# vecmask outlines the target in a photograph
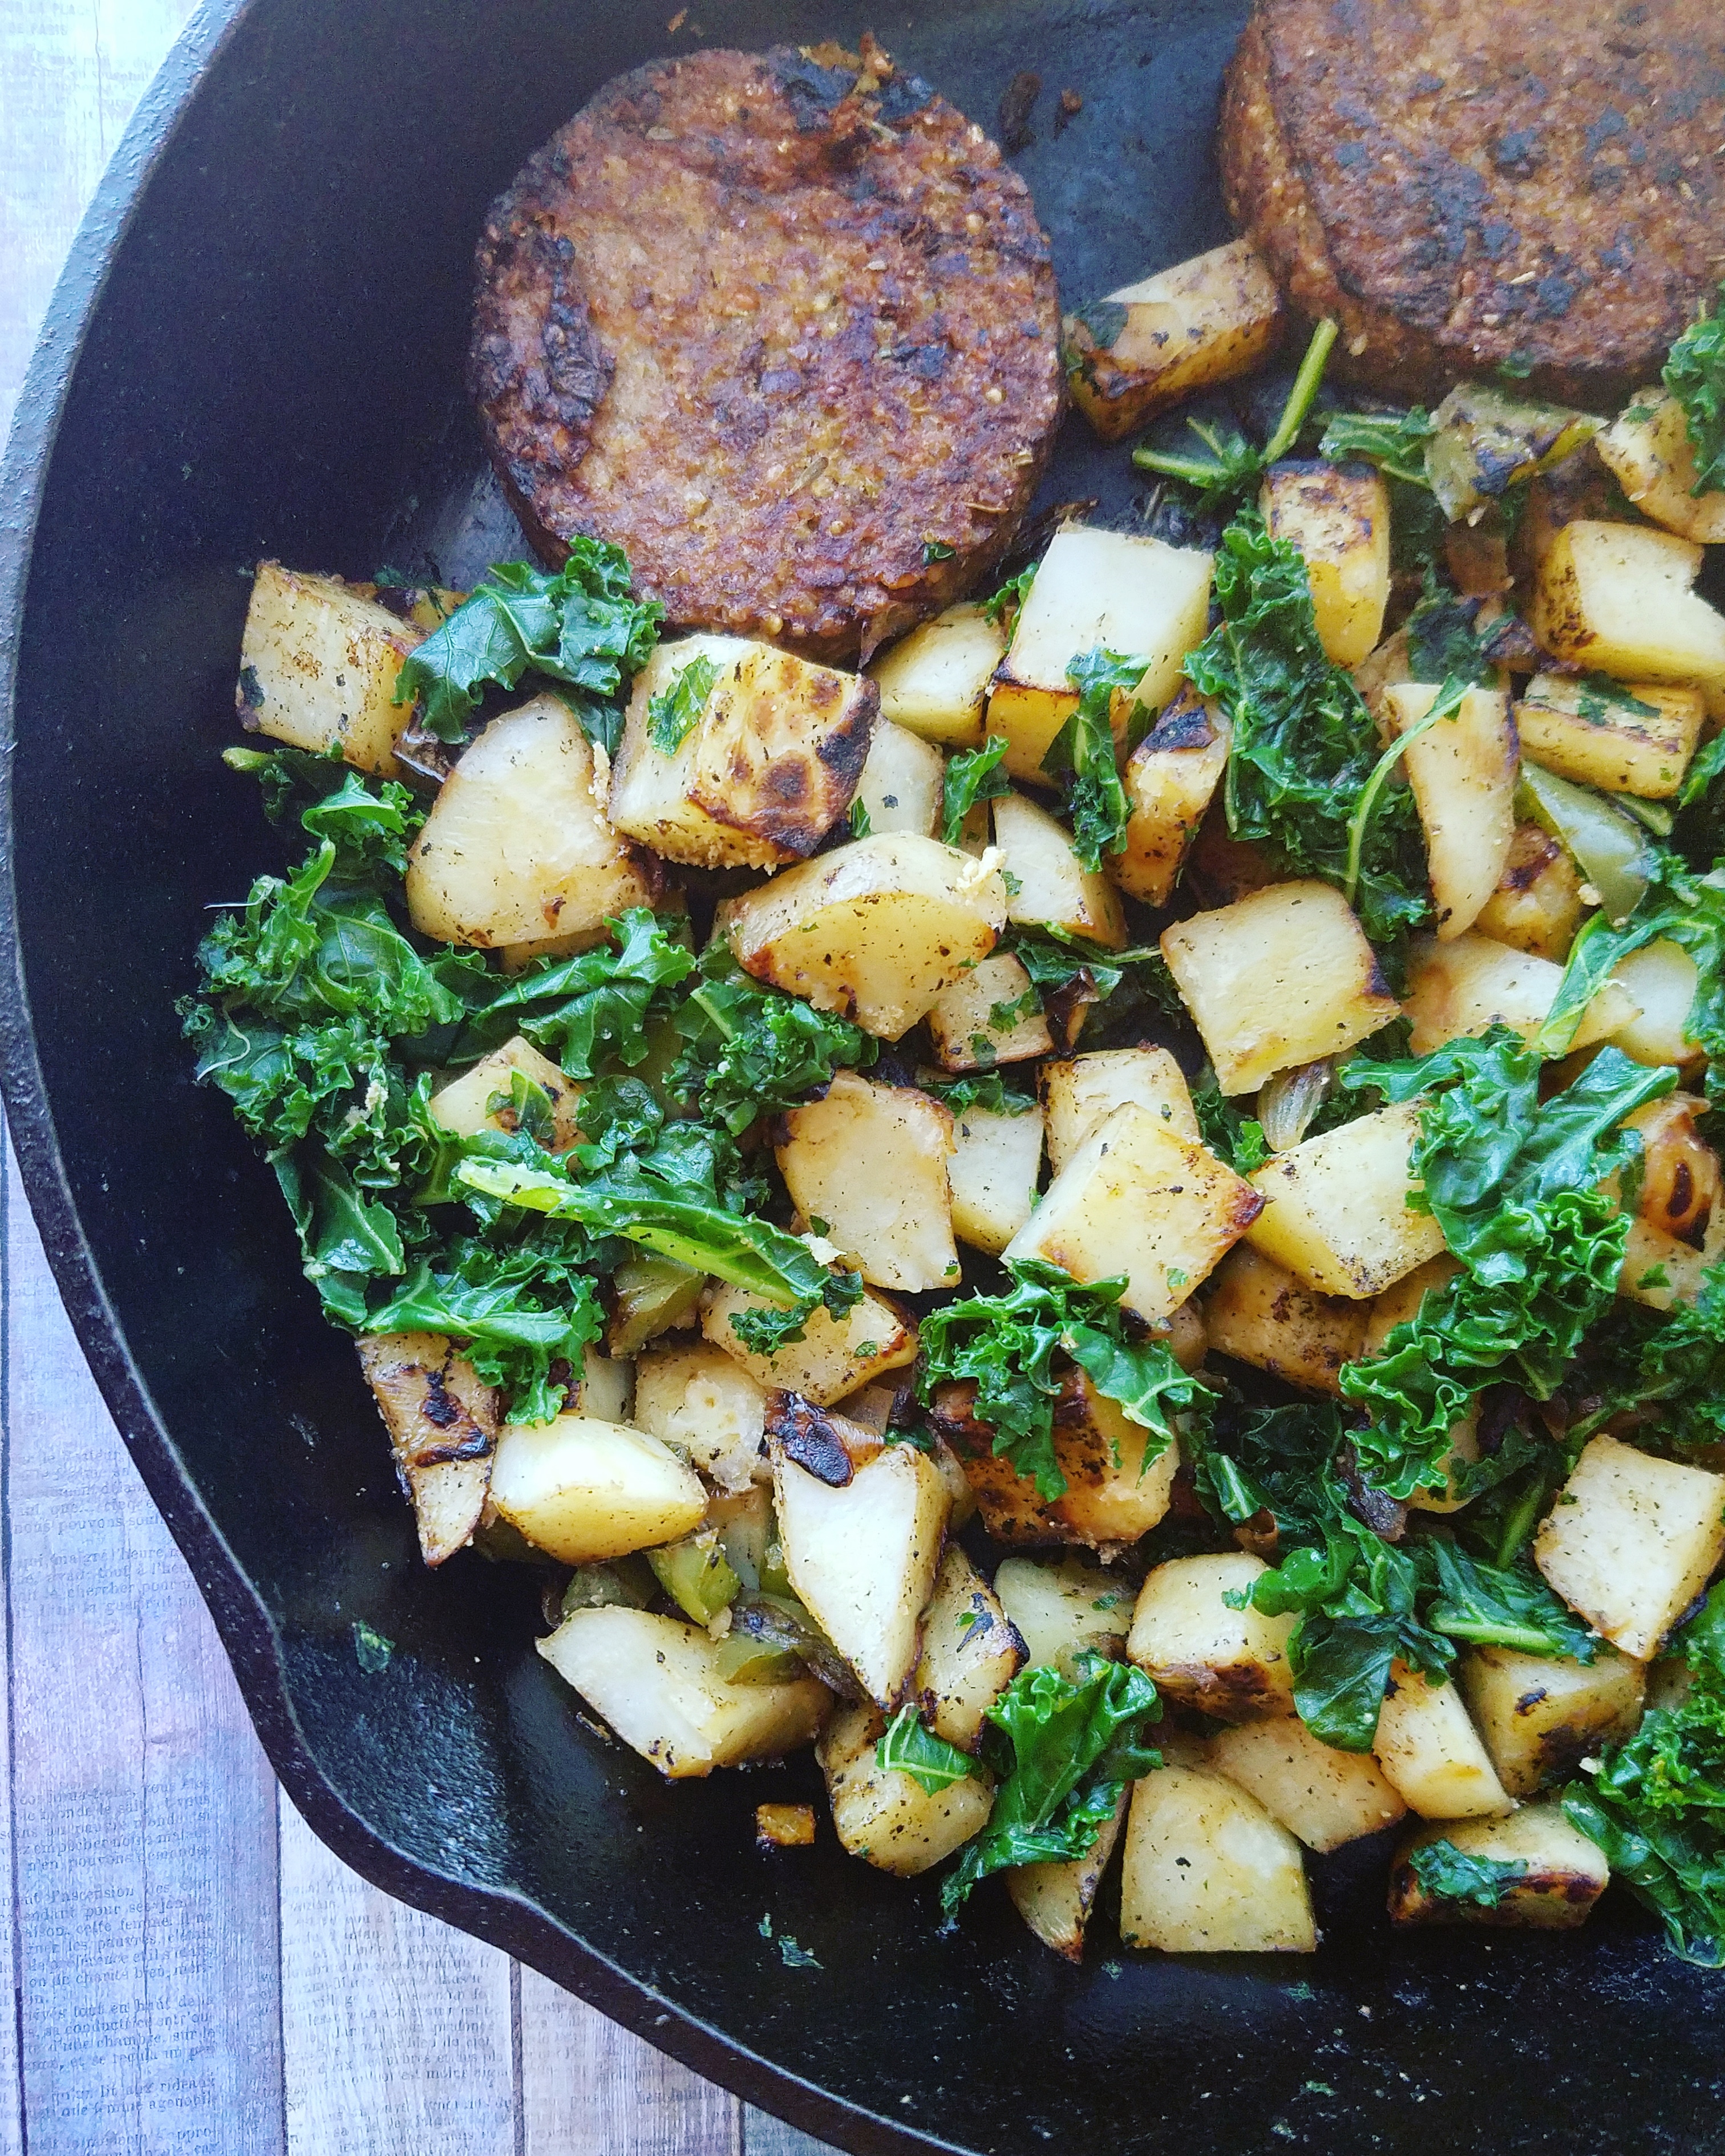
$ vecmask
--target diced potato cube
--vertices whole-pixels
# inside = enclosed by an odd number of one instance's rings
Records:
[[[1372,1749],[1385,1777],[1413,1811],[1423,1817],[1444,1820],[1502,1815],[1513,1810],[1513,1801],[1503,1789],[1490,1757],[1454,1681],[1435,1686],[1399,1661],[1392,1664],[1389,1685],[1381,1708]]]
[[[1013,776],[1033,783],[1049,783],[1042,762],[1079,698],[1066,671],[1071,661],[1097,646],[1146,659],[1136,700],[1154,711],[1166,705],[1178,688],[1185,656],[1206,634],[1213,557],[1209,553],[1173,547],[1159,540],[1069,525],[1055,532],[1019,612],[1010,644],[994,678],[988,706],[988,730],[1009,740],[1004,767]]]
[[[946,761],[940,750],[906,728],[881,718],[875,722],[869,752],[858,782],[855,799],[865,811],[869,829],[875,832],[907,831],[933,837],[942,816]]]
[[[616,1605],[573,1611],[550,1636],[537,1641],[538,1651],[621,1738],[670,1779],[705,1776],[714,1768],[781,1755],[809,1743],[819,1729],[832,1696],[812,1676],[778,1684],[729,1683],[716,1663],[716,1644],[706,1630],[668,1616]]]
[[[1666,938],[1660,938],[1629,954],[1614,970],[1613,978],[1638,1007],[1638,1014],[1611,1036],[1611,1044],[1637,1062],[1656,1066],[1670,1063],[1681,1068],[1697,1060],[1702,1051],[1687,1029],[1700,981],[1695,962],[1682,947]]]
[[[1589,1441],[1535,1541],[1535,1562],[1552,1589],[1624,1652],[1644,1661],[1656,1653],[1668,1630],[1707,1582],[1725,1553],[1725,1476],[1654,1457],[1603,1433]]]
[[[880,696],[873,682],[746,639],[701,635],[661,644],[635,677],[612,782],[609,813],[614,826],[667,859],[698,866],[768,868],[802,860],[812,854],[850,806],[867,757]],[[650,708],[697,661],[713,666],[716,676],[695,722],[673,751],[660,745]]]
[[[678,1539],[701,1523],[708,1501],[701,1481],[665,1443],[640,1430],[566,1413],[544,1425],[506,1425],[500,1435],[491,1476],[490,1500],[497,1512],[527,1539],[563,1563],[577,1564],[598,1562]]]
[[[1617,1291],[1620,1295],[1656,1310],[1667,1311],[1697,1300],[1709,1269],[1725,1252],[1725,1222],[1713,1230],[1701,1250],[1638,1219],[1631,1223]]]
[[[404,893],[413,926],[426,937],[485,947],[554,936],[602,941],[606,921],[630,908],[653,905],[663,886],[653,864],[641,861],[608,822],[603,810],[603,775],[577,718],[562,700],[549,694],[492,720],[465,752],[438,793],[408,857]]]
[[[1653,527],[1582,519],[1563,526],[1540,566],[1530,620],[1541,646],[1557,659],[1629,682],[1661,681],[1725,686],[1725,619],[1692,590],[1703,557],[1701,547]]]
[[[1106,1116],[1125,1102],[1136,1102],[1152,1112],[1174,1135],[1194,1144],[1202,1143],[1202,1134],[1185,1077],[1177,1060],[1167,1050],[1155,1046],[1095,1051],[1045,1065],[1040,1075],[1050,1165],[1057,1173]]]
[[[495,1389],[481,1383],[470,1361],[455,1353],[447,1337],[416,1332],[362,1335],[357,1342],[361,1365],[388,1432],[398,1479],[413,1508],[423,1560],[429,1567],[438,1566],[470,1542],[485,1512],[497,1433],[499,1405]]]
[[[1591,1665],[1565,1658],[1540,1658],[1500,1646],[1484,1645],[1470,1648],[1461,1659],[1456,1678],[1506,1792],[1519,1799],[1569,1778],[1582,1758],[1632,1734],[1640,1721],[1645,1679],[1642,1665],[1601,1645]]]
[[[952,750],[980,747],[983,738],[983,717],[992,678],[1007,648],[1004,628],[987,619],[980,603],[968,602],[952,607],[914,629],[872,660],[867,670],[879,689],[880,716],[931,742]]]
[[[1696,689],[1650,683],[1615,685],[1600,679],[1543,674],[1532,680],[1515,710],[1522,748],[1535,762],[1575,783],[1650,798],[1668,798],[1677,793],[1701,734],[1704,714],[1703,699]]]
[[[772,1306],[747,1291],[721,1284],[715,1289],[701,1315],[701,1327],[707,1338],[750,1373],[762,1387],[795,1392],[817,1405],[829,1405],[859,1389],[879,1373],[911,1364],[917,1353],[916,1333],[888,1302],[868,1292],[840,1317],[819,1307],[803,1323],[802,1341],[784,1344],[771,1357],[747,1349],[729,1321],[734,1317]]]
[[[1390,506],[1387,483],[1373,467],[1365,464],[1338,465],[1322,459],[1280,461],[1266,473],[1259,504],[1271,537],[1293,542],[1307,564],[1319,639],[1332,663],[1349,669],[1361,663],[1379,642],[1390,587]]]
[[[338,578],[300,574],[265,560],[257,568],[243,635],[236,708],[243,726],[312,752],[339,748],[348,763],[382,777],[397,773],[393,743],[412,716],[411,704],[393,702],[403,661],[422,639],[422,633],[372,600],[349,590]]]
[[[487,1128],[512,1134],[520,1126],[513,1107],[503,1104],[493,1111],[490,1102],[501,1096],[506,1103],[511,1091],[511,1073],[517,1071],[547,1095],[552,1109],[552,1151],[562,1152],[581,1141],[577,1120],[581,1088],[522,1036],[517,1034],[443,1086],[432,1096],[429,1112],[440,1127],[458,1137],[471,1137]]]
[[[1129,809],[1123,851],[1108,860],[1108,873],[1127,894],[1155,906],[1168,903],[1226,766],[1232,731],[1219,706],[1204,701],[1187,685],[1131,753],[1123,775]]]
[[[813,1846],[816,1838],[816,1821],[812,1806],[764,1802],[756,1807],[756,1845],[761,1850]]]
[[[905,1693],[918,1661],[921,1614],[931,1596],[949,1509],[944,1481],[931,1459],[908,1445],[887,1445],[836,1486],[801,1466],[775,1438],[770,1441],[777,1514],[791,1584],[826,1637],[875,1703],[890,1710]]]
[[[715,920],[744,970],[888,1040],[896,1040],[929,1010],[940,994],[991,952],[1006,919],[1006,890],[993,855],[979,860],[915,834],[886,834],[840,846],[721,906]]]
[[[785,1114],[775,1155],[788,1190],[805,1221],[822,1223],[815,1231],[832,1241],[870,1284],[914,1293],[957,1285],[961,1272],[953,1238],[947,1163],[953,1122],[948,1111],[916,1089],[875,1084],[850,1070],[836,1071],[824,1096]]]
[[[1684,408],[1676,398],[1656,386],[1638,391],[1617,420],[1594,439],[1599,457],[1620,483],[1625,496],[1656,525],[1698,544],[1725,542],[1725,490],[1712,489],[1696,494],[1697,470]]]
[[[1255,1799],[1219,1774],[1199,1768],[1168,1764],[1134,1784],[1122,1859],[1121,1934],[1123,1944],[1176,1952],[1312,1952],[1318,1942],[1298,1842]]]
[[[1313,1736],[1297,1716],[1281,1716],[1229,1727],[1210,1741],[1207,1763],[1256,1799],[1273,1817],[1313,1851],[1327,1851],[1383,1829],[1405,1815],[1407,1807],[1369,1754],[1340,1752]]]
[[[765,1472],[764,1440],[766,1397],[762,1386],[739,1363],[709,1342],[649,1350],[636,1364],[634,1419],[639,1427],[683,1453],[724,1490],[744,1490]]]
[[[1061,352],[1075,403],[1104,440],[1119,440],[1194,392],[1251,372],[1272,350],[1281,326],[1282,305],[1274,279],[1250,240],[1235,240],[1120,289],[1064,318]]]
[[[614,1423],[634,1424],[634,1362],[607,1356],[590,1345],[583,1351],[581,1378],[568,1404],[586,1416]]]
[[[1409,1163],[1420,1134],[1420,1106],[1411,1101],[1377,1111],[1278,1153],[1248,1179],[1267,1202],[1246,1233],[1253,1246],[1318,1292],[1362,1298],[1373,1296],[1445,1249],[1442,1231],[1431,1214],[1414,1210],[1411,1200],[1418,1187]]]
[[[1008,1892],[1014,1906],[1034,1936],[1071,1963],[1081,1963],[1086,1927],[1101,1883],[1123,1827],[1131,1792],[1122,1788],[1110,1818],[1102,1823],[1088,1852],[1081,1859],[1012,1867],[1005,1873]]]
[[[1481,911],[1474,926],[1497,943],[1561,964],[1567,956],[1583,915],[1579,874],[1567,849],[1534,823],[1517,824],[1507,860],[1497,887]]]
[[[691,1327],[696,1322],[708,1276],[674,1260],[642,1250],[619,1264],[613,1281],[614,1301],[605,1337],[606,1352],[614,1358],[632,1357],[647,1342],[664,1334]]]
[[[1540,1928],[1568,1928],[1582,1923],[1609,1881],[1609,1869],[1604,1852],[1568,1821],[1556,1801],[1523,1807],[1508,1818],[1432,1825],[1416,1832],[1399,1848],[1390,1876],[1388,1907],[1394,1924],[1445,1923]],[[1425,1892],[1409,1860],[1414,1849],[1441,1839],[1472,1860],[1524,1866],[1521,1876],[1508,1882],[1495,1906]]]
[[[1007,1616],[1026,1645],[1025,1668],[1053,1667],[1069,1677],[1076,1676],[1080,1658],[1087,1654],[1099,1654],[1108,1659],[1122,1659],[1134,1602],[1131,1581],[1087,1559],[1075,1556],[1054,1563],[1013,1556],[1002,1561],[995,1573],[994,1590]]]
[[[1008,1686],[1025,1660],[1025,1645],[1008,1619],[993,1589],[978,1573],[962,1548],[953,1543],[947,1547],[922,1624],[922,1650],[914,1681],[914,1697],[922,1717],[938,1735],[967,1752],[976,1753],[980,1744],[986,1710]]]
[[[1466,693],[1458,709],[1408,741],[1402,759],[1424,829],[1439,941],[1451,941],[1473,925],[1497,890],[1509,860],[1515,829],[1513,800],[1518,767],[1517,738],[1506,692],[1475,687]],[[1394,735],[1409,735],[1428,716],[1440,692],[1434,687],[1411,683],[1386,689],[1384,701],[1389,729]]]
[[[1214,1273],[1203,1303],[1208,1346],[1217,1353],[1262,1370],[1307,1389],[1338,1398],[1341,1365],[1360,1357],[1366,1316],[1357,1301],[1312,1292],[1246,1242],[1230,1251]]]
[[[1693,1094],[1675,1092],[1645,1104],[1625,1118],[1624,1127],[1636,1132],[1641,1147],[1641,1170],[1636,1197],[1638,1216],[1666,1233],[1704,1250],[1725,1221],[1725,1176],[1717,1152],[1700,1136],[1696,1122],[1697,1111],[1706,1113],[1706,1102]]]
[[[1552,1009],[1563,972],[1559,965],[1526,952],[1511,950],[1471,930],[1446,945],[1422,936],[1411,943],[1405,1012],[1410,1021],[1411,1053],[1425,1055],[1453,1038],[1485,1034],[1495,1024],[1506,1024],[1532,1042]],[[1631,997],[1617,983],[1608,980],[1584,1011],[1570,1045],[1579,1049],[1610,1037],[1637,1016]]]
[[[936,1058],[945,1071],[967,1071],[1050,1054],[1053,1045],[1040,999],[1020,960],[1008,952],[986,957],[944,991],[927,1014]]]
[[[1198,914],[1163,932],[1160,947],[1205,1044],[1223,1093],[1254,1091],[1278,1070],[1338,1054],[1384,1025],[1399,1012],[1359,923],[1338,892],[1325,883],[1309,880],[1276,885],[1213,911]]]
[[[880,1768],[876,1747],[886,1727],[883,1717],[872,1708],[854,1704],[838,1709],[818,1745],[817,1756],[826,1777],[837,1837],[848,1853],[899,1876],[914,1876],[941,1862],[981,1830],[993,1807],[993,1784],[987,1775],[967,1778],[930,1793],[904,1770]]]
[[[1176,1136],[1154,1111],[1131,1101],[1113,1110],[1066,1163],[1004,1255],[1009,1260],[1038,1259],[1060,1266],[1082,1282],[1126,1276],[1125,1306],[1147,1323],[1157,1323],[1183,1302],[1255,1219],[1264,1202],[1249,1185],[1204,1147]]]
[[[1064,826],[1045,810],[1016,793],[998,798],[992,804],[994,838],[1007,882],[1009,921],[1032,927],[1050,924],[1115,949],[1125,947],[1127,932],[1118,891],[1106,875],[1084,867]]]
[[[954,1114],[953,1149],[947,1163],[952,1194],[952,1223],[957,1238],[998,1257],[1028,1222],[1034,1206],[1043,1144],[1044,1112],[1039,1107],[1019,1115],[998,1115],[979,1109],[967,1109]]]
[[[1262,1560],[1243,1552],[1170,1559],[1150,1570],[1137,1598],[1127,1641],[1127,1656],[1149,1675],[1165,1696],[1228,1722],[1293,1712],[1293,1694],[1286,1641],[1296,1621],[1291,1615],[1267,1616],[1250,1605],[1234,1609],[1224,1598],[1248,1591],[1267,1568]]]

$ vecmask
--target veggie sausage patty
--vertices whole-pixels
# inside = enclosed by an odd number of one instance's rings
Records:
[[[556,559],[578,532],[623,545],[641,591],[662,600],[674,624],[767,636],[824,660],[854,658],[977,586],[1004,553],[1045,467],[1063,404],[1055,280],[1028,189],[983,134],[931,90],[871,53],[872,72],[826,49],[752,55],[720,50],[653,64],[611,82],[531,160],[491,209],[480,244],[470,379],[494,459],[534,542]]]
[[[1531,369],[1534,389],[1568,398],[1611,398],[1656,376],[1666,350],[1725,270],[1725,14],[1716,0],[1259,0],[1227,78],[1221,144],[1224,194],[1234,218],[1257,243],[1299,310],[1340,320],[1339,367],[1356,378],[1400,395],[1440,396],[1460,372]]]

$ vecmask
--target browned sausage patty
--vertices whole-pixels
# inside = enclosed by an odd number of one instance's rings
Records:
[[[982,132],[913,77],[878,78],[784,50],[758,56],[719,50],[654,64],[611,82],[529,162],[490,211],[480,244],[471,381],[494,459],[532,537],[555,557],[578,532],[616,541],[675,625],[767,635],[825,660],[854,657],[978,585],[1004,554],[1045,467],[1063,403],[1055,280],[1028,189]]]
[[[1612,397],[1649,377],[1725,268],[1725,8],[1715,0],[1259,0],[1228,74],[1220,146],[1230,211],[1265,253],[1294,304],[1310,318],[1333,313],[1342,324],[1342,369],[1392,394],[1436,396],[1460,374],[1531,366],[1533,388],[1563,398]]]

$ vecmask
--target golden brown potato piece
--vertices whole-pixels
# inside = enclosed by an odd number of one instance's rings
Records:
[[[1208,1747],[1205,1762],[1252,1795],[1308,1848],[1324,1852],[1389,1826],[1404,1815],[1408,1808],[1368,1753],[1346,1753],[1332,1748],[1314,1737],[1296,1714],[1235,1725],[1216,1735]]]
[[[735,1360],[706,1340],[693,1340],[680,1345],[648,1349],[636,1363],[633,1421],[640,1428],[685,1454],[696,1467],[724,1490],[744,1490],[765,1474],[764,1437],[767,1395],[762,1385]]]
[[[1131,1582],[1119,1572],[1073,1554],[1052,1562],[1012,1555],[1001,1562],[995,1573],[994,1589],[1006,1614],[1026,1645],[1026,1668],[1054,1667],[1067,1676],[1076,1676],[1081,1658],[1095,1653],[1111,1660],[1122,1659],[1135,1596]]]
[[[1410,949],[1405,1013],[1411,1021],[1410,1047],[1415,1055],[1425,1055],[1453,1038],[1484,1034],[1495,1024],[1507,1024],[1531,1042],[1549,1014],[1562,978],[1562,967],[1527,952],[1513,951],[1472,930],[1445,945],[1425,937],[1414,938]],[[1570,1045],[1579,1049],[1613,1035],[1637,1014],[1630,993],[1613,980],[1605,982],[1584,1012]]]
[[[1399,1661],[1394,1662],[1372,1748],[1385,1777],[1414,1811],[1425,1817],[1443,1820],[1507,1815],[1514,1809],[1513,1800],[1502,1788],[1490,1756],[1454,1681],[1434,1685]]]
[[[1008,890],[1008,919],[1030,928],[1047,925],[1112,948],[1123,948],[1128,937],[1118,891],[1105,874],[1085,867],[1065,826],[1046,810],[1014,793],[995,799],[992,804],[993,831]]]
[[[1256,1799],[1220,1774],[1201,1768],[1169,1763],[1135,1784],[1122,1860],[1121,1932],[1123,1944],[1170,1952],[1311,1952],[1317,1938],[1298,1842]]]
[[[916,1331],[886,1299],[867,1292],[840,1317],[819,1307],[803,1322],[802,1340],[786,1343],[770,1357],[746,1348],[730,1321],[733,1317],[770,1306],[746,1290],[720,1284],[713,1289],[701,1315],[701,1328],[706,1337],[763,1386],[795,1393],[820,1406],[836,1403],[880,1373],[912,1363],[918,1350]]]
[[[1005,1875],[1009,1895],[1021,1917],[1037,1938],[1071,1963],[1081,1963],[1086,1929],[1104,1875],[1123,1827],[1130,1798],[1130,1789],[1122,1788],[1110,1819],[1103,1822],[1088,1853],[1081,1859],[1013,1867]]]
[[[948,1161],[953,1233],[958,1239],[995,1256],[1003,1252],[1027,1223],[1034,1209],[1043,1147],[1044,1112],[1038,1106],[1016,1115],[999,1115],[974,1108],[954,1112],[953,1148]]]
[[[1409,1163],[1420,1135],[1420,1111],[1416,1101],[1379,1110],[1280,1152],[1248,1179],[1266,1203],[1246,1233],[1254,1247],[1319,1294],[1372,1297],[1444,1250],[1442,1231],[1430,1214],[1414,1209],[1414,1180]]]
[[[916,1876],[951,1856],[986,1824],[993,1802],[993,1782],[982,1772],[929,1793],[906,1772],[880,1767],[877,1748],[886,1722],[877,1709],[847,1704],[833,1715],[816,1751],[826,1779],[835,1830],[847,1852],[900,1877]]]
[[[1502,945],[1560,964],[1565,960],[1583,915],[1579,875],[1567,849],[1534,823],[1517,824],[1507,858],[1495,891],[1488,897],[1474,925],[1485,936]]]
[[[1126,893],[1154,906],[1168,904],[1227,763],[1232,728],[1219,707],[1200,698],[1187,685],[1166,709],[1128,758],[1123,778],[1130,809],[1123,851],[1108,860],[1108,873]]]
[[[1685,539],[1701,543],[1725,542],[1725,491],[1712,489],[1697,494],[1696,467],[1684,408],[1676,398],[1656,386],[1637,391],[1615,423],[1595,439],[1598,457],[1617,480],[1625,496],[1656,524]]]
[[[1338,1371],[1343,1363],[1360,1358],[1366,1317],[1358,1301],[1314,1292],[1246,1242],[1230,1252],[1215,1270],[1203,1301],[1207,1342],[1215,1352],[1261,1369],[1306,1389],[1340,1398]]]
[[[1243,1552],[1172,1559],[1152,1568],[1138,1596],[1127,1640],[1128,1657],[1147,1672],[1163,1695],[1227,1722],[1293,1712],[1293,1691],[1286,1644],[1295,1620],[1291,1615],[1268,1617],[1250,1605],[1231,1609],[1227,1597],[1248,1591],[1267,1568],[1262,1559]]]
[[[1064,317],[1062,354],[1074,402],[1104,440],[1119,440],[1199,388],[1216,386],[1251,372],[1273,349],[1281,328],[1283,305],[1274,280],[1250,241],[1238,239],[1112,292]]]
[[[922,1619],[922,1650],[914,1680],[914,1696],[920,1714],[938,1736],[973,1754],[979,1748],[987,1708],[1004,1691],[1025,1661],[1025,1645],[1007,1617],[993,1589],[980,1577],[961,1548],[950,1543],[944,1552],[931,1597]]]
[[[957,749],[980,747],[983,738],[983,720],[990,684],[1007,644],[1006,629],[987,619],[981,603],[967,602],[952,607],[916,628],[870,663],[867,670],[880,690],[881,717],[941,747]]]
[[[522,1036],[517,1034],[438,1089],[429,1102],[432,1118],[444,1129],[457,1136],[472,1136],[488,1127],[509,1135],[519,1128],[519,1119],[508,1101],[516,1071],[545,1092],[552,1108],[551,1151],[562,1152],[582,1141],[577,1121],[581,1088]]]
[[[1542,647],[1557,659],[1629,682],[1676,682],[1725,690],[1725,619],[1692,589],[1702,562],[1702,547],[1656,527],[1579,519],[1560,530],[1540,568],[1530,620]]]
[[[1569,1778],[1582,1758],[1632,1734],[1641,1719],[1645,1672],[1640,1664],[1601,1645],[1590,1665],[1567,1658],[1538,1657],[1498,1646],[1473,1646],[1461,1656],[1456,1678],[1504,1789],[1518,1799]]]
[[[1507,1818],[1442,1822],[1420,1829],[1400,1846],[1390,1876],[1388,1906],[1391,1922],[1398,1926],[1441,1923],[1541,1928],[1567,1928],[1583,1923],[1609,1881],[1609,1868],[1603,1851],[1568,1822],[1557,1802],[1526,1806]],[[1523,1867],[1519,1876],[1505,1882],[1502,1898],[1493,1905],[1427,1892],[1409,1861],[1415,1848],[1445,1840],[1466,1858]]]
[[[763,1803],[756,1807],[756,1845],[762,1850],[813,1845],[816,1835],[816,1821],[812,1806],[798,1804]]]
[[[1271,537],[1295,544],[1306,562],[1320,642],[1332,664],[1349,669],[1361,663],[1378,643],[1390,589],[1390,506],[1387,483],[1374,468],[1366,464],[1339,465],[1322,459],[1281,461],[1269,470],[1260,488],[1260,506]]]
[[[960,1270],[953,1237],[948,1163],[953,1121],[947,1109],[916,1089],[875,1084],[850,1070],[836,1071],[824,1096],[784,1115],[775,1154],[790,1196],[805,1221],[824,1223],[816,1232],[832,1241],[870,1284],[911,1293],[957,1286]]]
[[[1614,969],[1613,978],[1639,1007],[1638,1014],[1611,1036],[1613,1043],[1635,1060],[1651,1065],[1671,1064],[1681,1069],[1696,1063],[1702,1051],[1688,1029],[1700,980],[1696,963],[1686,951],[1670,939],[1661,938],[1630,954]]]
[[[1050,1165],[1057,1173],[1101,1122],[1118,1106],[1134,1101],[1152,1112],[1176,1136],[1196,1145],[1203,1142],[1188,1082],[1176,1059],[1164,1048],[1144,1046],[1093,1051],[1073,1058],[1045,1064],[1040,1073]]]
[[[1649,682],[1621,685],[1546,673],[1533,677],[1516,706],[1516,722],[1523,751],[1534,762],[1580,784],[1657,799],[1676,795],[1699,739],[1706,712],[1699,690]]]
[[[412,704],[393,701],[403,660],[422,639],[422,632],[335,578],[300,574],[267,560],[258,566],[243,635],[236,709],[244,727],[313,752],[338,748],[349,763],[381,777],[396,775],[395,742],[412,716]]]
[[[942,993],[927,1015],[936,1058],[943,1070],[950,1072],[991,1068],[999,1064],[1029,1060],[1049,1055],[1053,1045],[1040,1001],[1020,960],[1008,952],[986,957]]]
[[[357,1343],[361,1363],[389,1434],[398,1479],[414,1510],[424,1561],[438,1566],[470,1542],[485,1508],[500,1414],[496,1396],[443,1335],[401,1332],[362,1336]]]
[[[531,1542],[559,1561],[572,1565],[595,1563],[675,1541],[698,1527],[706,1513],[707,1494],[699,1478],[668,1445],[641,1430],[580,1414],[562,1414],[543,1425],[508,1424],[498,1437],[489,1499],[497,1512]]]
[[[1498,886],[1508,861],[1515,830],[1513,798],[1519,766],[1516,735],[1506,691],[1470,688],[1456,711],[1416,734],[1414,731],[1430,713],[1439,692],[1423,685],[1408,684],[1387,688],[1383,702],[1391,733],[1410,737],[1402,758],[1424,829],[1438,940],[1450,941],[1472,927]]]

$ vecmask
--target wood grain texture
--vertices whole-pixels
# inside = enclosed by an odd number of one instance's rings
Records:
[[[742,2156],[738,2108],[735,2100],[532,1971],[519,1971],[520,2053],[522,2097],[522,2156]]]

